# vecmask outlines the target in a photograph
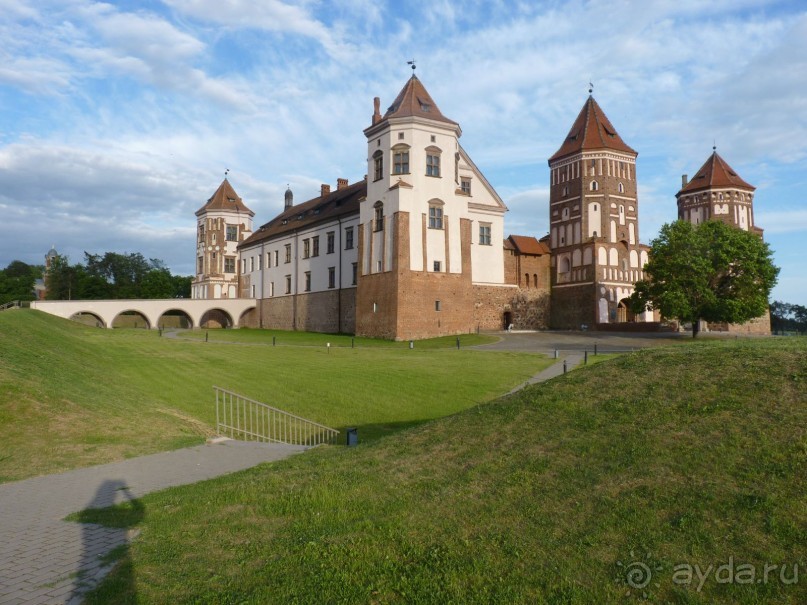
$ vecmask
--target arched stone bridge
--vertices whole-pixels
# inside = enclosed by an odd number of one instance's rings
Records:
[[[215,322],[224,327],[239,327],[245,314],[256,307],[256,299],[176,299],[77,300],[73,301],[31,301],[31,308],[67,319],[74,319],[80,316],[92,315],[103,327],[112,328],[115,321],[123,314],[129,315],[136,314],[142,317],[148,328],[155,329],[166,325],[167,312],[171,317],[184,316],[188,327],[197,328],[210,321]]]

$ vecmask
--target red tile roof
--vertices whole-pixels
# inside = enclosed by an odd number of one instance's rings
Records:
[[[550,158],[549,162],[584,150],[607,149],[630,153],[636,156],[637,152],[625,143],[621,138],[593,97],[589,96],[587,100],[576,119],[565,140],[556,153]]]
[[[739,188],[754,191],[755,187],[744,181],[714,150],[713,153],[692,179],[679,191],[677,195],[712,188],[722,188],[726,187]]]
[[[253,217],[255,213],[248,208],[234,190],[226,177],[216,191],[203,207],[198,210],[195,214],[199,216],[203,213],[210,210],[233,210],[246,213]]]
[[[382,118],[384,120],[391,118],[406,117],[420,117],[445,122],[451,124],[458,124],[443,115],[419,79],[413,74]]]
[[[521,254],[538,255],[548,254],[550,251],[546,244],[538,241],[535,237],[529,236],[510,235],[508,239],[516,250]]]
[[[267,239],[347,215],[358,214],[360,200],[366,197],[367,184],[365,179],[353,184],[335,190],[327,194],[296,205],[286,209],[274,218],[259,228],[248,238],[238,246],[239,250]]]

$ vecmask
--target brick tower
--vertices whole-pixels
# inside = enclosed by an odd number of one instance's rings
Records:
[[[593,97],[589,96],[560,148],[549,160],[550,184],[551,310],[550,324],[553,328],[578,329],[583,325],[594,328],[598,325],[649,319],[642,316],[633,318],[624,300],[632,293],[634,284],[643,277],[642,268],[647,260],[647,246],[639,244],[639,224],[636,171],[636,152],[624,142]]]
[[[686,175],[682,175],[682,188],[676,195],[679,219],[688,221],[696,225],[708,219],[720,220],[743,230],[750,231],[762,236],[763,230],[755,226],[753,208],[754,187],[742,179],[713,148],[713,153],[689,182]]]

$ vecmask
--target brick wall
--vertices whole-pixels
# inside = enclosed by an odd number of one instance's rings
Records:
[[[585,324],[592,328],[596,323],[596,290],[593,284],[585,285],[555,288],[552,289],[550,307],[551,311],[550,326],[554,329],[580,329],[581,324]]]
[[[474,323],[482,330],[499,330],[506,329],[508,322],[512,324],[514,329],[527,329],[532,330],[547,329],[549,325],[550,303],[549,289],[522,288],[473,285],[474,303]]]
[[[243,327],[335,333],[340,331],[344,333],[353,333],[355,329],[356,288],[348,288],[341,290],[332,290],[261,299],[258,303],[259,307],[246,313],[241,320]]]

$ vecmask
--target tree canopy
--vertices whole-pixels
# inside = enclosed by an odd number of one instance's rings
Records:
[[[0,271],[0,304],[4,304],[15,300],[24,301],[29,301],[35,299],[34,288],[35,280],[42,276],[43,267],[34,265],[30,265],[18,260],[14,260],[6,268]]]
[[[643,269],[647,279],[637,283],[630,301],[634,311],[641,312],[647,307],[659,310],[664,317],[693,323],[693,337],[697,335],[699,321],[741,323],[762,315],[767,311],[770,292],[776,283],[779,269],[773,265],[770,248],[759,236],[718,221],[707,221],[697,226],[685,221],[677,221],[663,226],[658,237],[652,241],[648,262]]]
[[[789,332],[797,332],[801,334],[807,333],[807,306],[787,303],[779,301],[775,301],[770,305],[771,323],[772,331],[777,334],[783,334]]]
[[[47,279],[47,298],[53,300],[80,299],[124,299],[147,298],[151,299],[164,298],[189,297],[192,277],[172,275],[170,271],[160,259],[145,259],[141,253],[122,254],[111,252],[100,255],[85,253],[85,264],[70,265],[68,257],[58,256],[52,260]]]

